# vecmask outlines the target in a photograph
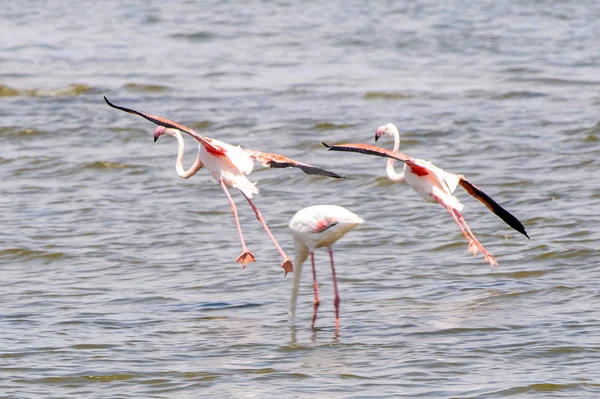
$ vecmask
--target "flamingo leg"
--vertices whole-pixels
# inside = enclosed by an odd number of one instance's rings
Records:
[[[335,270],[333,256],[333,252],[331,248],[329,250],[332,271],[332,275],[334,290],[334,299],[336,323],[336,331],[339,330],[339,317],[340,299],[339,295],[337,282]]]
[[[467,232],[473,239],[475,243],[479,248],[484,255],[485,256],[485,260],[489,262],[493,270],[494,266],[498,266],[498,264],[494,257],[483,247],[472,232],[465,220],[462,214],[458,210],[453,210],[458,219],[464,226]]]
[[[293,271],[293,266],[291,261],[289,258],[279,245],[268,227],[264,221],[260,212],[250,199],[242,191],[242,193],[254,211],[257,219],[261,224],[269,236],[276,247],[278,251],[284,260],[281,266],[285,272],[284,278],[288,273]]]
[[[313,304],[313,305],[314,310],[311,325],[311,329],[312,327],[314,330],[315,323],[317,316],[317,311],[320,304],[318,292],[318,284],[316,275],[316,271],[314,257],[314,252],[310,252],[312,267],[313,281],[313,285],[315,298]]]
[[[238,217],[236,206],[224,182],[221,179],[220,183],[230,203],[235,220],[239,235],[242,246],[242,254],[237,258],[236,262],[242,264],[242,269],[244,269],[247,263],[255,262],[255,258],[253,254],[249,252],[246,246]]]
[[[486,261],[490,263],[492,270],[498,264],[494,257],[485,249],[472,232],[460,212],[449,205],[440,197],[434,194],[430,195],[445,208],[452,217],[467,240],[469,244],[468,250],[475,256],[479,250],[484,254]]]

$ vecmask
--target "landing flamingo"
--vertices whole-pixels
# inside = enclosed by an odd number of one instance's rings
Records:
[[[392,151],[380,147],[364,144],[350,144],[330,145],[323,143],[329,150],[338,151],[355,152],[389,158],[386,167],[386,171],[389,179],[395,182],[406,182],[427,202],[438,203],[445,207],[454,220],[469,243],[468,250],[475,256],[479,250],[484,254],[485,260],[490,263],[492,269],[498,264],[494,257],[482,246],[468,226],[461,213],[464,206],[453,194],[458,185],[462,187],[471,195],[480,201],[489,209],[507,223],[512,228],[529,238],[525,228],[520,221],[462,175],[447,172],[426,161],[412,158],[399,152],[400,140],[398,129],[393,123],[379,126],[376,132],[375,141],[385,134],[394,138],[394,146]],[[395,159],[404,163],[404,169],[402,173],[397,173],[394,168]]]
[[[140,116],[158,125],[154,135],[155,143],[161,135],[166,134],[176,138],[179,145],[176,167],[178,176],[185,179],[190,178],[205,165],[212,176],[221,186],[231,206],[242,246],[242,253],[235,261],[242,264],[242,270],[249,262],[255,262],[255,257],[246,247],[238,217],[237,209],[229,192],[227,186],[239,189],[255,212],[256,217],[264,228],[283,259],[282,267],[286,275],[293,270],[293,266],[289,258],[281,248],[264,221],[260,212],[250,199],[259,192],[255,182],[250,182],[246,176],[254,169],[254,161],[258,161],[265,167],[279,168],[294,167],[301,169],[304,173],[340,178],[337,174],[275,154],[242,148],[225,143],[218,140],[202,136],[191,129],[162,117],[155,116],[113,104],[105,97],[106,104],[114,108]],[[184,170],[182,164],[184,152],[184,141],[180,131],[192,136],[200,143],[198,155],[192,166],[188,170]]]
[[[340,301],[333,258],[333,244],[364,221],[362,218],[340,206],[334,205],[316,205],[299,210],[292,218],[289,225],[295,240],[295,264],[293,286],[290,304],[290,318],[293,322],[294,318],[303,263],[310,253],[312,263],[313,285],[315,298],[313,303],[314,311],[310,327],[314,328],[319,304],[318,286],[315,267],[314,252],[316,248],[327,247],[329,251],[332,271],[334,290],[334,300],[336,319],[336,330],[339,330],[339,309]]]

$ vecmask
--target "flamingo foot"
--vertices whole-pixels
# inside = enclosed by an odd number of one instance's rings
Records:
[[[485,261],[490,263],[492,269],[499,265],[498,264],[494,257],[477,242],[471,240],[469,243],[468,251],[472,253],[475,257],[479,251],[484,255],[485,259]]]
[[[237,258],[236,262],[242,264],[242,270],[244,270],[247,264],[253,262],[255,262],[255,258],[253,254],[249,251],[245,251]]]
[[[286,258],[282,264],[281,266],[284,270],[285,271],[284,278],[286,277],[288,273],[293,271],[293,266],[291,260],[288,258]]]
[[[472,253],[474,257],[475,257],[480,249],[478,245],[474,241],[470,240],[468,248],[468,252]]]
[[[473,253],[474,257],[480,251],[484,255],[485,259],[485,261],[490,263],[492,269],[499,265],[498,264],[494,257],[479,243],[475,241],[470,241],[469,246],[469,252]]]
[[[485,261],[489,262],[491,266],[492,270],[496,267],[498,266],[498,264],[494,257],[486,251],[484,254],[485,254]]]

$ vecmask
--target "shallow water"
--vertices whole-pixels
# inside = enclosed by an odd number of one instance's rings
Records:
[[[0,28],[0,157],[0,271],[0,396],[8,398],[59,397],[203,397],[456,398],[597,397],[600,393],[599,199],[600,73],[600,5],[597,1],[445,2],[422,1],[405,4],[345,2],[257,2],[243,5],[233,2],[80,2],[76,4],[20,2],[4,3]],[[331,202],[348,208],[368,221],[335,245],[342,302],[341,331],[335,334],[331,279],[326,251],[316,253],[322,302],[316,331],[310,329],[312,286],[306,265],[295,326],[288,325],[287,312],[291,278],[282,279],[281,259],[240,194],[232,191],[249,246],[258,260],[242,271],[234,261],[241,249],[226,197],[204,170],[188,181],[177,178],[174,168],[176,143],[168,138],[152,143],[153,124],[105,106],[103,94],[116,103],[176,120],[210,137],[256,149],[279,153],[347,175],[344,181],[308,176],[296,170],[259,169],[251,175],[262,191],[254,200],[290,257],[294,246],[286,224],[298,208]],[[353,154],[326,152],[320,142],[372,142],[377,125],[394,121],[402,132],[402,151],[463,174],[521,219],[532,239],[518,235],[468,194],[459,192],[470,227],[500,264],[493,272],[481,257],[473,259],[460,232],[443,208],[423,202],[409,187],[387,181],[383,159]],[[194,157],[193,143],[187,139],[186,167]]]

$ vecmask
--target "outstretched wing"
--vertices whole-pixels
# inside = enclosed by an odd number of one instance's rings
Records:
[[[476,186],[461,176],[459,183],[469,194],[480,201],[489,209],[504,221],[512,228],[529,238],[524,226],[518,219],[496,202],[489,196]]]
[[[113,104],[104,96],[106,103],[111,107],[133,114],[138,115],[158,125],[179,130],[193,137],[207,148],[208,151],[214,154],[224,154],[224,150],[218,146],[212,144],[211,139],[200,135],[193,130],[182,125],[165,118],[148,114],[135,110]]]
[[[407,164],[410,168],[412,172],[420,176],[426,175],[430,172],[423,166],[417,164],[415,160],[404,154],[400,153],[396,153],[388,149],[366,144],[350,144],[330,145],[323,143],[329,150],[336,151],[354,152],[396,159]],[[468,193],[483,203],[489,209],[514,229],[529,238],[524,226],[518,219],[492,199],[492,198],[470,182],[461,176],[459,183]]]
[[[353,152],[394,159],[403,162],[408,165],[413,173],[419,176],[424,176],[430,174],[430,171],[424,166],[418,164],[417,161],[405,154],[397,152],[373,145],[358,143],[351,143],[335,145],[329,145],[323,142],[321,143],[331,151]]]
[[[354,152],[382,157],[392,158],[406,163],[413,163],[410,157],[402,153],[397,153],[387,149],[377,146],[359,143],[351,143],[335,145],[329,145],[323,142],[321,143],[331,151]]]
[[[259,151],[248,149],[243,150],[250,153],[253,158],[266,167],[275,168],[282,168],[293,167],[301,169],[305,174],[325,176],[336,178],[342,178],[344,177],[335,173],[307,164],[299,162],[281,155]]]

